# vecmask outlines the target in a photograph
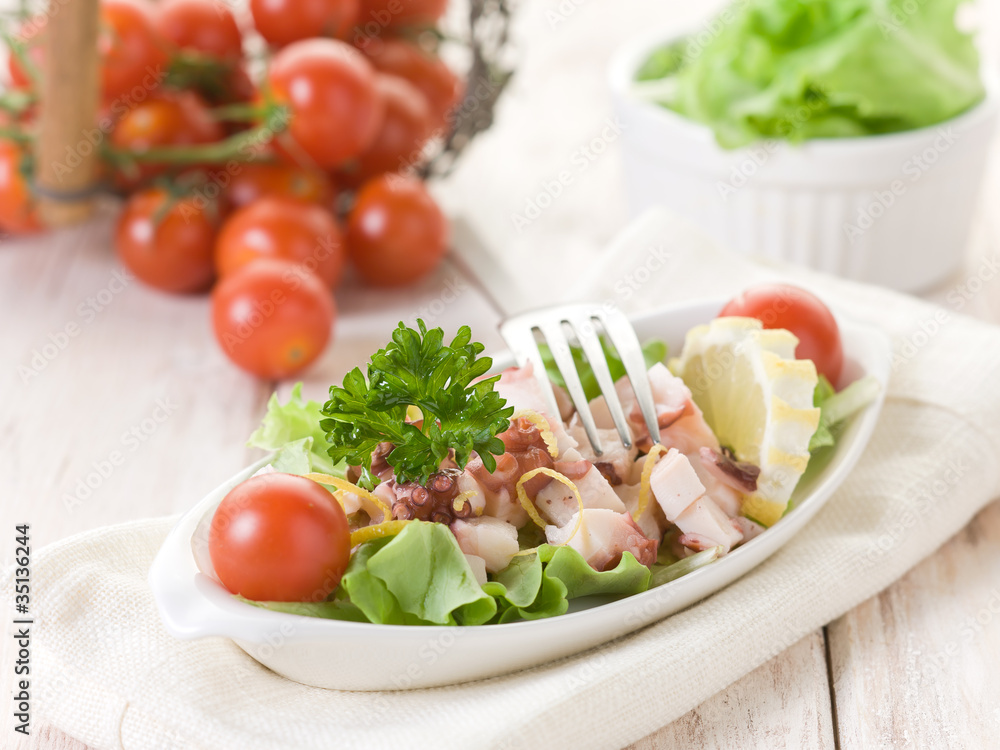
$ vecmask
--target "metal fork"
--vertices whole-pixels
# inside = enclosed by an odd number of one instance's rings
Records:
[[[500,333],[510,348],[519,366],[531,362],[551,414],[558,415],[559,411],[552,385],[548,378],[535,333],[539,332],[550,350],[596,455],[603,455],[603,446],[572,355],[565,328],[571,329],[590,364],[607,404],[610,414],[624,446],[630,448],[633,440],[627,419],[617,394],[598,332],[601,328],[618,353],[635,394],[642,416],[652,438],[656,441],[659,435],[654,402],[640,343],[632,326],[622,311],[610,304],[584,303],[566,305],[527,312],[509,318],[500,325]]]

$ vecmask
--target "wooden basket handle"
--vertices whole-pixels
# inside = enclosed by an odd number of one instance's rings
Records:
[[[92,195],[97,171],[98,153],[104,134],[96,128],[96,119],[99,95],[98,23],[99,17],[98,0],[50,0],[49,15],[44,44],[44,72],[41,92],[35,178],[41,218],[49,226],[60,226],[81,221],[89,216],[93,202]]]

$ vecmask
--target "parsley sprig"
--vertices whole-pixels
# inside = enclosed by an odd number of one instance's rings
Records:
[[[398,481],[426,483],[452,449],[459,467],[464,467],[475,450],[489,472],[495,470],[497,456],[506,449],[497,435],[506,429],[514,410],[493,389],[499,375],[472,383],[492,367],[492,358],[477,356],[485,349],[481,343],[471,341],[471,328],[462,326],[449,346],[445,344],[442,328],[428,329],[422,319],[417,321],[419,330],[410,329],[401,322],[392,335],[392,342],[372,356],[365,376],[359,367],[346,374],[342,387],[330,386],[330,399],[323,407],[322,427],[331,445],[328,452],[335,461],[344,460],[362,467],[361,485],[371,489],[377,481],[371,474],[371,452],[385,440],[396,446],[387,457]],[[423,416],[422,427],[406,422],[407,407],[416,406]]]

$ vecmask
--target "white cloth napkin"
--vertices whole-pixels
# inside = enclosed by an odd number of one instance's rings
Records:
[[[803,637],[886,587],[958,531],[1000,491],[1000,392],[1000,329],[900,295],[801,272],[787,274],[819,290],[837,308],[881,326],[893,336],[896,353],[887,401],[869,448],[848,480],[800,535],[744,578],[691,608],[601,648],[509,676],[451,687],[407,692],[357,693],[312,689],[271,674],[228,640],[175,641],[160,625],[146,581],[147,567],[174,519],[143,521],[84,534],[53,545],[35,554],[37,705],[41,717],[95,748],[157,749],[390,748],[612,748],[634,741],[678,717]],[[609,299],[636,310],[706,294],[726,293],[777,273],[720,253],[682,224],[672,221],[620,248],[595,271],[588,296]]]

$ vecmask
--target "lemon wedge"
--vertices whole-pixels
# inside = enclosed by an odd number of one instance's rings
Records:
[[[811,360],[795,360],[794,353],[799,340],[789,331],[781,329],[763,329],[761,322],[753,318],[723,317],[689,331],[680,357],[671,361],[671,369],[683,379],[722,446],[730,448],[738,460],[753,463],[761,468],[756,491],[743,497],[742,513],[769,527],[781,517],[809,460],[808,444],[819,423],[820,410],[813,407],[813,395],[817,382],[815,366]]]

